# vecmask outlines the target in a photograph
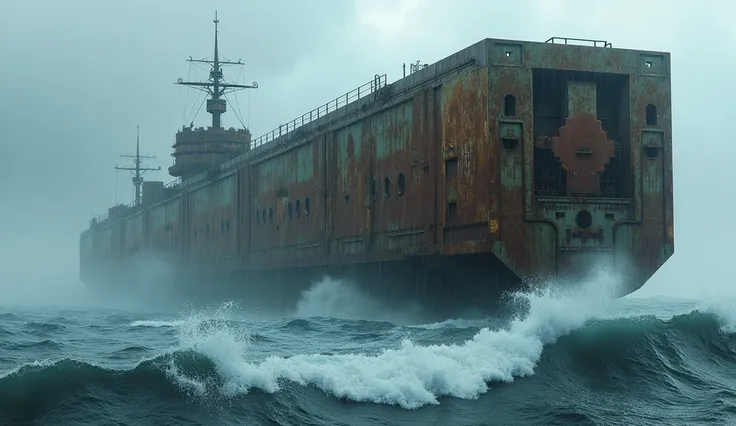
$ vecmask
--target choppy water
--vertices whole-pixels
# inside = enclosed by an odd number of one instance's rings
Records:
[[[176,311],[88,309],[80,310],[0,306],[0,425],[44,424],[49,425],[176,425],[281,424],[294,425],[377,424],[465,425],[476,424],[736,424],[736,307],[732,300],[609,299],[606,279],[569,294],[550,292],[519,296],[519,317],[513,321],[456,319],[433,324],[413,324],[399,314],[389,321],[370,317],[375,307],[358,294],[339,299],[317,297],[319,290],[307,295],[291,317],[271,318],[242,311],[230,303],[211,309],[184,309]],[[322,294],[340,284],[321,282]]]

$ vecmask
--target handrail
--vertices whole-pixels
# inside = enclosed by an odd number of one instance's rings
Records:
[[[379,75],[377,74],[374,79],[331,101],[300,116],[257,138],[251,142],[251,148],[255,148],[293,131],[340,108],[365,96],[374,93],[387,84],[387,74]]]
[[[601,45],[605,48],[612,48],[612,44],[609,42],[604,40],[588,39],[581,38],[561,37],[551,37],[544,43],[550,43],[554,44],[558,41],[566,45],[571,41],[591,43],[595,47],[600,47]]]
[[[387,85],[387,74],[380,75],[376,74],[372,80],[319,107],[308,112],[251,141],[251,149],[263,145],[292,132],[349,104],[376,92]],[[242,156],[238,156],[224,163],[215,166],[211,169],[198,173],[184,180],[179,177],[165,184],[164,189],[174,189],[182,185],[194,184],[203,180],[214,171],[227,171],[242,161]],[[109,212],[95,217],[101,223],[109,218]],[[126,210],[136,207],[135,201],[125,205]]]
[[[163,186],[165,190],[166,189],[171,189],[177,186],[181,183],[181,179],[182,178],[178,177],[177,178],[167,183]]]

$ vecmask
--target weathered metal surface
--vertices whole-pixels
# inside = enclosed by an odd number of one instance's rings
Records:
[[[479,254],[474,262],[489,262],[492,256],[521,278],[582,274],[601,260],[631,267],[629,292],[643,284],[673,252],[671,116],[668,54],[651,52],[487,39],[378,92],[319,118],[319,124],[294,130],[291,138],[277,139],[237,159],[238,173],[180,189],[182,210],[176,215],[172,200],[143,212],[145,226],[138,228],[136,215],[95,228],[80,242],[81,262],[93,263],[104,257],[122,259],[146,244],[161,251],[186,246],[187,262],[181,269],[203,265],[218,270],[280,270],[299,266],[320,267],[359,263],[375,263],[438,255],[451,260],[460,255]]]
[[[249,242],[252,252],[249,256],[250,262],[272,264],[281,260],[295,259],[315,255],[315,248],[319,247],[324,217],[324,204],[321,199],[325,191],[320,191],[322,175],[320,143],[315,140],[280,155],[272,157],[251,166],[247,184],[252,195],[252,201],[249,206],[251,216]]]
[[[123,242],[122,247],[125,254],[130,255],[135,254],[144,250],[147,248],[147,243],[145,223],[146,212],[140,212],[124,219],[122,223],[123,225]]]
[[[208,169],[231,159],[235,156],[249,150],[251,139],[251,133],[246,129],[226,129],[219,127],[198,128],[184,127],[176,134],[176,141],[173,146],[175,162],[168,170],[172,176],[187,176],[200,171]]]
[[[630,77],[631,103],[631,132],[633,139],[631,154],[633,170],[633,182],[635,189],[633,221],[620,224],[616,230],[616,258],[633,266],[630,271],[636,281],[642,282],[665,261],[670,257],[674,250],[672,179],[672,149],[669,59],[663,54],[646,53],[638,55],[637,67]]]
[[[465,71],[453,79],[443,84],[441,108],[441,155],[444,181],[443,212],[445,231],[444,241],[452,242],[487,239],[490,205],[488,189],[491,172],[489,161],[488,128],[488,69],[482,68]],[[452,254],[452,244],[446,247],[446,254]]]
[[[148,217],[148,246],[153,250],[171,256],[177,256],[183,253],[182,247],[181,198],[177,197],[155,206],[149,210]]]
[[[236,176],[231,174],[212,183],[194,190],[188,198],[188,226],[190,235],[188,256],[190,261],[198,264],[217,265],[229,262],[237,257],[237,195]]]
[[[329,183],[333,197],[331,203],[333,212],[332,231],[332,237],[341,242],[331,247],[335,251],[362,251],[364,243],[363,231],[368,226],[368,207],[375,205],[375,200],[367,198],[369,194],[369,187],[376,178],[373,174],[371,165],[375,157],[375,136],[369,132],[363,133],[364,122],[360,121],[338,130],[334,133],[334,142],[328,149],[335,165],[334,181]],[[372,188],[378,189],[377,182]]]
[[[554,137],[552,141],[552,151],[567,173],[567,193],[576,196],[599,196],[601,192],[600,183],[600,176],[611,158],[615,156],[615,150],[614,143],[608,139],[606,132],[602,130],[601,122],[593,114],[585,112],[578,112],[566,119],[566,123],[559,131],[559,136]]]
[[[494,242],[493,251],[510,269],[523,273],[539,263],[542,259],[532,259],[529,250],[530,246],[528,241],[529,229],[525,221],[525,193],[531,176],[526,174],[530,172],[526,165],[532,165],[533,155],[528,151],[529,141],[532,137],[532,108],[531,71],[521,67],[520,46],[518,50],[510,50],[512,57],[517,53],[514,67],[495,67],[491,70],[489,83],[491,92],[489,104],[490,126],[490,157],[494,171],[489,177],[492,190],[490,195],[492,218],[498,220],[498,232],[491,234]],[[507,50],[504,42],[493,57],[500,62],[504,60]]]

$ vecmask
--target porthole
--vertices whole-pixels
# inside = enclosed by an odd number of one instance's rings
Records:
[[[310,214],[311,207],[310,204],[310,200],[308,196],[305,200],[304,205],[305,216],[309,216]]]
[[[389,198],[390,194],[391,179],[388,176],[384,178],[384,186],[383,190],[384,198]]]
[[[301,209],[301,202],[300,200],[296,200],[295,205],[295,217],[298,218],[300,217]]]
[[[397,194],[400,196],[404,194],[405,190],[405,176],[403,173],[399,173],[397,181]]]

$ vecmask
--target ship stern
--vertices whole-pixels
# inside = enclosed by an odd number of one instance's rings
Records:
[[[492,42],[491,57],[496,63],[489,78],[492,95],[497,101],[490,108],[492,123],[491,141],[499,173],[493,185],[499,195],[490,220],[494,253],[523,279],[556,277],[577,281],[589,279],[604,268],[614,273],[621,296],[636,291],[661,267],[674,251],[672,171],[672,148],[669,53],[613,49],[609,43],[573,46],[567,40],[551,39],[546,43]]]

